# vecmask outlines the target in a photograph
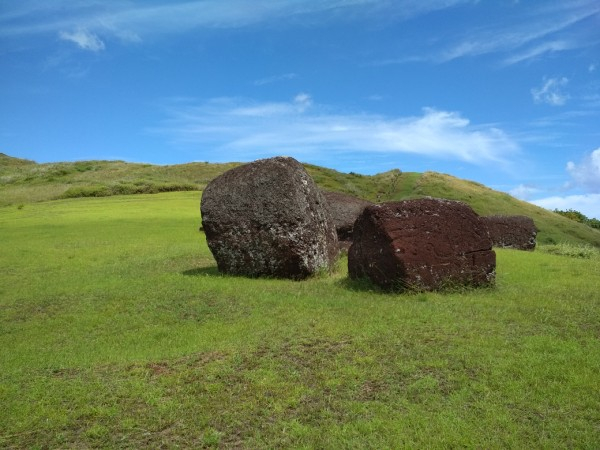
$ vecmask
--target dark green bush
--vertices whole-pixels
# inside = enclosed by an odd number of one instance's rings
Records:
[[[198,190],[200,188],[197,185],[189,183],[160,183],[144,181],[137,181],[133,183],[122,183],[111,185],[103,185],[81,186],[71,187],[61,195],[61,198],[96,197],[119,195],[151,194],[165,192],[188,191]]]
[[[93,185],[89,186],[78,186],[72,187],[68,189],[61,195],[61,198],[68,198],[91,197],[103,197],[113,195],[110,188],[104,185]]]
[[[593,218],[589,218],[582,213],[576,210],[571,209],[567,210],[561,210],[555,209],[554,212],[570,219],[577,222],[582,223],[596,229],[600,229],[600,220]]]
[[[163,183],[157,185],[158,192],[167,192],[184,191],[188,191],[199,190],[198,186],[193,184],[187,183]]]
[[[95,168],[91,163],[81,162],[79,163],[75,163],[74,166],[75,170],[79,172],[83,172],[95,170]]]

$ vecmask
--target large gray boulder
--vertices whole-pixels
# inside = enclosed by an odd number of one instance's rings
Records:
[[[486,226],[469,206],[462,202],[429,198],[386,203],[366,207],[354,225],[353,243],[349,250],[348,259],[349,276],[354,279],[365,277],[385,289],[394,290],[412,289],[417,290],[432,290],[456,285],[479,286],[492,284],[495,279],[496,258]]]
[[[313,180],[300,163],[290,157],[276,157],[256,161],[227,171],[209,183],[203,193],[201,203],[202,224],[206,235],[208,245],[216,260],[219,271],[232,274],[298,279],[302,279],[322,270],[330,269],[338,254],[336,232],[322,195]]]
[[[536,245],[537,228],[534,222],[530,217],[519,215],[508,216],[498,215],[492,216],[485,216],[481,218],[487,226],[491,238],[494,246],[504,248],[511,248],[521,250],[534,250]]]

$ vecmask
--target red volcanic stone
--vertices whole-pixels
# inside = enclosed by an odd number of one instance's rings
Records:
[[[482,286],[494,284],[496,259],[486,225],[469,206],[462,202],[430,198],[419,199],[385,203],[366,207],[354,225],[353,242],[348,255],[349,276],[354,279],[365,277],[385,289],[392,290],[414,289],[419,290],[433,290],[455,285]]]
[[[277,157],[256,161],[230,170],[211,181],[204,190],[201,202],[202,224],[209,247],[221,272],[255,277],[259,276],[298,279],[303,279],[323,269],[330,269],[338,255],[337,236],[322,195],[313,180],[300,163],[293,158]]]
[[[352,240],[353,227],[355,222],[366,206],[374,205],[373,203],[350,195],[336,192],[323,192],[329,212],[334,222],[340,246],[350,245]]]
[[[529,217],[520,215],[510,216],[494,215],[496,216],[485,216],[481,218],[487,226],[491,238],[494,246],[498,247],[519,249],[520,250],[534,250],[536,245],[537,228],[533,220]]]

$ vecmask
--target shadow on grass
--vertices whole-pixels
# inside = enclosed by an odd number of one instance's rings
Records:
[[[208,267],[202,267],[190,269],[183,271],[182,274],[186,276],[204,276],[219,277],[223,277],[223,274],[219,272],[217,266],[212,266]]]
[[[380,294],[389,294],[390,292],[386,291],[380,287],[373,283],[367,278],[353,279],[349,277],[345,277],[336,282],[337,285],[345,289],[357,292],[366,292]]]
[[[369,278],[365,277],[357,279],[354,279],[347,277],[338,281],[337,285],[345,289],[356,292],[374,294],[384,296],[401,296],[405,297],[420,296],[427,295],[422,291],[404,287],[399,284],[391,288],[384,288],[372,282]]]
[[[186,270],[181,272],[182,275],[187,276],[206,276],[220,278],[237,278],[251,280],[269,280],[292,281],[302,282],[304,280],[297,280],[280,277],[280,278],[272,276],[262,275],[251,276],[253,275],[239,274],[225,273],[219,272],[219,271],[217,266],[211,266],[209,267],[200,267]]]
[[[420,301],[425,301],[430,294],[447,295],[482,293],[489,292],[495,289],[496,285],[486,286],[475,286],[448,282],[434,289],[430,290],[404,285],[399,283],[392,288],[386,289],[373,283],[368,277],[353,279],[349,277],[345,277],[335,283],[340,287],[351,291],[365,293],[375,294],[385,296],[401,296],[407,298],[414,298]]]

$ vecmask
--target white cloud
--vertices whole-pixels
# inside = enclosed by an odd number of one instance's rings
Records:
[[[572,209],[581,212],[589,218],[595,218],[600,219],[600,194],[588,194],[586,195],[574,195],[561,197],[557,196],[531,201],[535,205],[551,210],[557,209],[562,210]]]
[[[72,42],[82,49],[90,51],[97,52],[105,49],[105,45],[103,41],[95,34],[83,28],[79,28],[72,32],[61,31],[59,34],[59,39]]]
[[[594,63],[593,63],[589,65],[588,69],[589,73],[592,73],[596,71],[597,67],[598,66]]]
[[[573,209],[579,211],[588,217],[593,218],[600,219],[600,147],[589,154],[578,164],[571,161],[567,163],[566,169],[571,176],[573,181],[566,186],[571,189],[576,188],[583,188],[590,193],[580,195],[554,196],[531,201],[531,203],[535,204],[544,208],[552,210],[556,209],[563,210]]]
[[[532,185],[521,184],[509,191],[511,195],[522,200],[528,200],[534,195],[540,192],[540,189]]]
[[[299,112],[303,113],[307,109],[311,107],[313,102],[311,96],[305,93],[300,93],[294,97],[294,103],[296,106]]]
[[[590,192],[596,193],[600,193],[600,148],[598,148],[585,157],[581,163],[577,164],[573,162],[569,161],[566,168],[568,172],[572,177],[575,184],[584,188]]]
[[[474,125],[458,113],[425,108],[421,116],[407,117],[388,117],[366,113],[345,113],[333,112],[331,108],[316,104],[308,94],[301,93],[288,102],[259,103],[241,99],[223,98],[214,99],[195,105],[176,103],[169,110],[170,118],[154,131],[165,135],[175,143],[201,145],[220,151],[226,151],[232,157],[253,159],[266,153],[296,155],[355,152],[394,153],[408,153],[435,158],[458,160],[476,164],[494,163],[508,166],[508,161],[518,149],[517,143],[501,130],[491,125]]]
[[[568,84],[568,80],[565,76],[561,78],[554,78],[544,79],[542,86],[538,88],[532,88],[531,91],[532,96],[535,103],[545,103],[554,106],[559,106],[565,104],[569,97],[569,96],[562,91],[562,88]]]

